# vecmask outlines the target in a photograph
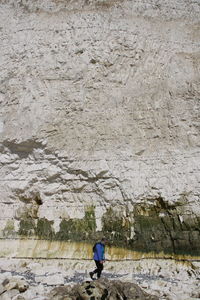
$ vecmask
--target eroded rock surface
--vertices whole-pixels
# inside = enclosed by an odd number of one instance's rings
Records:
[[[55,0],[37,1],[5,0],[0,2],[0,51],[1,55],[0,82],[0,166],[1,213],[0,220],[1,237],[15,238],[26,237],[65,240],[90,240],[98,235],[106,234],[112,243],[138,250],[199,255],[200,243],[199,168],[199,98],[200,94],[199,79],[200,60],[199,43],[200,26],[199,22],[200,6],[198,0],[175,0],[119,1],[107,0],[75,1]]]

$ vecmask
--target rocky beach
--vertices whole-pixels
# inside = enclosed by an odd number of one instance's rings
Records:
[[[48,300],[53,299],[60,300],[69,299],[69,292],[74,286],[88,284],[98,284],[99,280],[91,282],[89,273],[94,267],[94,263],[90,260],[40,259],[31,260],[29,259],[0,259],[1,266],[0,275],[1,284],[0,291],[0,299],[5,300],[15,299],[16,300]],[[137,299],[141,300],[146,299],[175,300],[196,300],[200,298],[200,291],[199,287],[200,277],[200,262],[193,262],[158,259],[142,259],[133,261],[109,261],[105,263],[105,270],[99,283],[103,285],[103,291],[106,287],[109,293],[111,292],[115,282],[119,282],[124,289],[127,283],[136,285],[142,292],[135,298],[128,292],[129,297],[125,298],[122,294],[120,299]],[[3,292],[2,285],[5,280],[9,280],[10,282]],[[82,293],[82,298],[72,297],[72,299],[91,299],[88,294],[86,298]],[[94,299],[101,299],[103,294],[99,293]],[[106,297],[102,299],[119,299],[116,295],[112,298]],[[145,293],[156,298],[145,298]]]

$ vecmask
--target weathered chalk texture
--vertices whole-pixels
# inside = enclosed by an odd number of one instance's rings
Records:
[[[77,1],[57,0],[0,0],[0,9],[0,172],[0,226],[2,238],[36,237],[46,239],[91,241],[104,234],[109,238],[111,243],[136,250],[200,255],[200,181],[199,177],[200,147],[199,127],[200,79],[200,4],[198,0],[123,0],[81,0]]]

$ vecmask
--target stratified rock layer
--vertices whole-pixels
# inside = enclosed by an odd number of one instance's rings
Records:
[[[0,113],[1,215],[0,219],[1,237],[17,238],[26,236],[47,239],[70,240],[91,240],[105,233],[113,244],[128,247],[136,250],[199,255],[200,243],[199,167],[199,97],[200,93],[199,80],[200,59],[199,44],[200,25],[199,20],[200,8],[199,1],[176,0],[172,1],[117,1],[110,0],[98,1],[67,1],[63,0],[29,1],[0,0],[0,81]]]

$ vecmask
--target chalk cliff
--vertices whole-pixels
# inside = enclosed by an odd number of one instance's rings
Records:
[[[107,236],[111,243],[136,250],[196,255],[200,255],[200,190],[199,186],[200,154],[199,122],[200,80],[200,4],[198,0],[126,0],[122,1],[116,0],[36,0],[0,0],[0,129],[0,210],[0,220],[1,238],[19,238],[23,237],[60,240],[89,241],[103,234]]]

